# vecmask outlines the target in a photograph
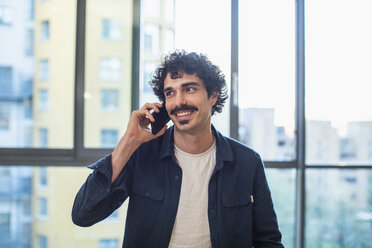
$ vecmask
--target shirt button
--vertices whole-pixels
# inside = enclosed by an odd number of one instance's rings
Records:
[[[179,176],[175,176],[175,179],[176,181],[179,180]]]
[[[210,211],[212,215],[214,212],[214,208],[210,208],[212,209]]]
[[[150,195],[149,191],[148,193],[147,191],[145,194],[146,197],[149,197]]]

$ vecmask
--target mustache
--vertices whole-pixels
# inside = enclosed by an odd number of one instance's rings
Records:
[[[172,114],[172,115],[179,111],[186,110],[191,110],[198,111],[198,108],[196,106],[188,105],[180,105],[182,106],[177,106],[173,109],[171,110],[170,114]]]

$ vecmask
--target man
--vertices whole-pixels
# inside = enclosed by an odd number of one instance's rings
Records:
[[[283,247],[277,221],[264,171],[263,164],[258,154],[248,147],[222,135],[211,125],[211,116],[216,112],[221,112],[223,105],[227,98],[225,79],[218,67],[212,64],[205,56],[181,51],[176,51],[163,59],[150,83],[155,93],[164,104],[156,103],[147,103],[139,110],[133,112],[128,124],[127,130],[112,153],[89,167],[94,169],[77,194],[72,211],[73,222],[80,226],[90,226],[106,218],[129,197],[129,201],[123,247],[155,248],[170,247],[204,248],[253,247]],[[156,135],[152,134],[148,124],[155,121],[150,111],[159,112],[161,107],[165,107],[174,125],[170,128],[165,127]]]

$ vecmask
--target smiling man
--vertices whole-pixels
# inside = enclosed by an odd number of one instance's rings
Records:
[[[177,51],[163,58],[150,84],[162,103],[147,103],[140,109],[133,112],[126,131],[113,152],[96,163],[89,166],[93,170],[77,194],[72,211],[73,222],[80,226],[90,226],[106,218],[128,198],[129,202],[123,246],[143,248],[150,247],[224,248],[235,247],[283,247],[275,213],[261,158],[256,152],[240,143],[222,135],[211,125],[211,117],[216,112],[221,112],[227,98],[225,78],[217,66],[213,65],[204,55]],[[150,110],[159,112],[164,106],[174,125],[170,128],[165,127],[154,136],[148,125],[155,120]]]

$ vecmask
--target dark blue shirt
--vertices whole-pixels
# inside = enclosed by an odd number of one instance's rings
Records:
[[[173,127],[170,127],[164,135],[144,144],[135,151],[116,180],[111,184],[112,173],[111,154],[88,167],[94,170],[89,176],[77,194],[72,211],[72,219],[75,224],[81,226],[90,226],[106,218],[129,197],[129,201],[123,246],[127,248],[166,248],[169,244],[178,207],[182,180],[182,171],[177,162],[174,154]],[[246,247],[283,247],[275,213],[261,158],[256,152],[244,145],[222,135],[212,127],[215,135],[217,148],[216,157],[216,165],[209,182],[208,195],[208,216],[212,246],[213,248]]]

